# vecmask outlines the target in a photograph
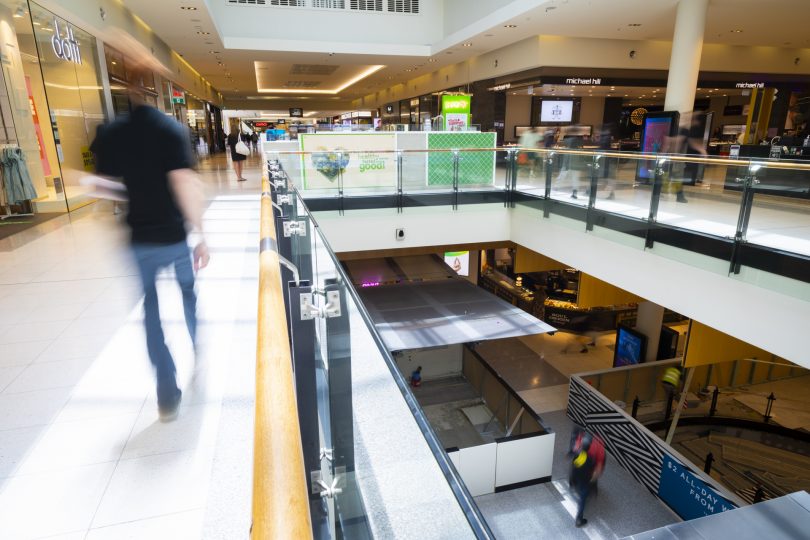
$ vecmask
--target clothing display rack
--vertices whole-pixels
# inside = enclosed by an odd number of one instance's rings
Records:
[[[0,206],[4,208],[4,213],[0,215],[0,221],[11,218],[33,216],[33,211],[23,212],[12,212],[12,206],[18,206],[31,208],[30,199],[23,200],[11,201],[11,195],[8,191],[4,177],[0,182]],[[7,140],[4,142],[0,142],[0,155],[6,148],[12,148],[20,150],[19,145],[15,142],[11,142]],[[10,173],[8,172],[0,159],[0,169],[3,175]]]

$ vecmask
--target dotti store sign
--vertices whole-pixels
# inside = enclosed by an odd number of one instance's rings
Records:
[[[52,48],[56,56],[62,60],[78,64],[82,64],[81,54],[79,43],[74,37],[73,28],[65,22],[64,27],[65,35],[63,36],[58,20],[54,17],[53,26],[54,34],[51,39]]]

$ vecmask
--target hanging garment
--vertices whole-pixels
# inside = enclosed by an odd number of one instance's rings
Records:
[[[7,203],[16,204],[29,200],[36,199],[38,196],[31,179],[25,160],[24,154],[20,147],[5,147],[0,154],[0,165],[3,169],[3,180],[5,187]]]

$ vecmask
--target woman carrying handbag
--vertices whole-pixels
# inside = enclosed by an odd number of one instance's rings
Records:
[[[237,133],[231,132],[228,136],[227,143],[230,148],[234,169],[237,175],[237,181],[247,181],[242,175],[243,163],[249,153],[249,149],[245,143],[241,141]]]

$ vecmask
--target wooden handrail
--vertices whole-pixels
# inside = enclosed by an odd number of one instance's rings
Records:
[[[312,539],[312,530],[303,453],[283,295],[279,256],[276,250],[276,235],[271,198],[263,194],[261,202],[261,251],[259,255],[259,291],[254,442],[253,491],[251,538],[255,540],[300,539]],[[263,181],[263,190],[266,194],[271,189],[266,177]]]

